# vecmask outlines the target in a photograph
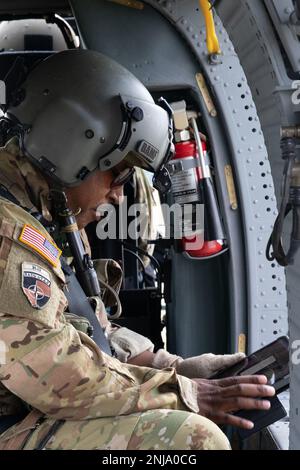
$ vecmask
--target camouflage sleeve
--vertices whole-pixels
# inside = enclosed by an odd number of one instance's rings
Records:
[[[59,269],[53,267],[34,252],[18,244],[19,227],[0,224],[0,264],[0,336],[2,343],[0,371],[0,380],[5,387],[18,397],[43,412],[58,419],[84,419],[122,415],[148,410],[164,408],[198,411],[194,382],[176,375],[174,368],[161,371],[124,364],[102,353],[97,346],[87,335],[78,331],[65,320],[64,313],[66,301],[62,289],[63,278]]]
[[[7,389],[32,406],[53,417],[65,419],[85,419],[121,415],[153,409],[164,408],[190,410],[197,411],[194,397],[193,382],[177,375],[174,369],[160,371],[121,364],[117,359],[111,358],[102,353],[90,338],[66,323],[57,328],[47,329],[37,323],[21,319],[2,316],[0,321],[1,335],[7,345],[6,364],[0,365],[0,379]]]

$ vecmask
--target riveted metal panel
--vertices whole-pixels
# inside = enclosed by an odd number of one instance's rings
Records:
[[[265,249],[270,232],[277,214],[276,202],[270,165],[261,128],[246,78],[234,52],[232,44],[220,20],[217,20],[217,33],[221,42],[221,48],[223,52],[222,63],[212,67],[207,60],[204,40],[200,42],[194,37],[199,29],[199,19],[185,1],[178,2],[174,1],[162,6],[169,18],[173,20],[172,5],[176,4],[176,25],[178,29],[201,59],[201,64],[210,80],[211,85],[214,91],[229,139],[239,192],[243,215],[247,270],[249,346],[250,351],[275,339],[280,329],[283,334],[287,334],[287,318],[285,276],[283,269],[266,261],[265,254]],[[278,329],[269,328],[276,316]],[[148,2],[152,4],[161,4],[166,2]]]
[[[291,125],[299,123],[299,105],[293,104],[291,96],[294,91],[293,86],[293,77],[291,73],[291,67],[288,73],[286,59],[283,55],[283,48],[288,52],[292,48],[294,57],[299,57],[300,49],[299,44],[294,44],[295,37],[290,30],[291,43],[280,44],[265,4],[270,8],[272,1],[263,2],[259,0],[242,1],[228,0],[220,4],[219,12],[238,54],[252,90],[265,137],[275,184],[276,194],[280,195],[283,170],[283,164],[280,153],[280,134],[279,130],[281,125]],[[300,272],[299,255],[295,265],[287,269],[287,284],[289,315],[289,331],[291,344],[300,337],[299,307],[300,303],[299,286]],[[291,370],[290,445],[292,449],[300,449],[300,429],[299,396],[300,371],[298,366],[292,366]],[[275,2],[274,7],[288,8],[290,17],[291,2]],[[282,430],[284,437],[286,433],[286,422],[277,425],[277,434]],[[287,223],[284,235],[284,242],[288,242],[291,226]],[[291,63],[296,70],[300,67],[295,58]],[[289,28],[286,22],[282,17],[284,30],[282,34]],[[283,294],[281,303],[286,301]]]

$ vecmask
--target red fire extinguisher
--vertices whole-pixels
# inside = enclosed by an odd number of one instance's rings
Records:
[[[175,144],[175,155],[173,159],[170,163],[172,184],[172,191],[175,203],[179,204],[183,207],[186,204],[190,204],[196,209],[197,204],[204,204],[204,226],[200,231],[196,229],[192,236],[183,236],[181,243],[183,251],[195,258],[204,258],[213,256],[222,251],[224,247],[224,234],[220,218],[209,165],[206,142],[199,137],[198,144],[191,136],[190,132],[186,130],[180,133],[181,140]],[[201,150],[202,163],[201,163],[198,150],[198,146],[201,142]]]

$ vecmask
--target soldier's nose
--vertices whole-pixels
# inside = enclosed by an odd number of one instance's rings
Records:
[[[124,199],[123,186],[117,186],[119,187],[112,188],[109,194],[109,198],[113,204],[117,205],[121,205],[123,203]]]

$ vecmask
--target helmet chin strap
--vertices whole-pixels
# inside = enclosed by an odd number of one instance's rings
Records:
[[[62,231],[66,236],[73,258],[73,262],[78,280],[87,297],[100,296],[100,288],[96,272],[93,265],[93,262],[90,257],[85,251],[76,220],[76,216],[81,212],[81,207],[75,212],[70,210],[65,192],[61,189],[52,189],[50,192],[53,202],[54,209]]]
[[[163,165],[155,174],[153,177],[153,187],[158,190],[161,194],[164,194],[168,192],[171,188],[172,184],[170,175],[168,169]]]

